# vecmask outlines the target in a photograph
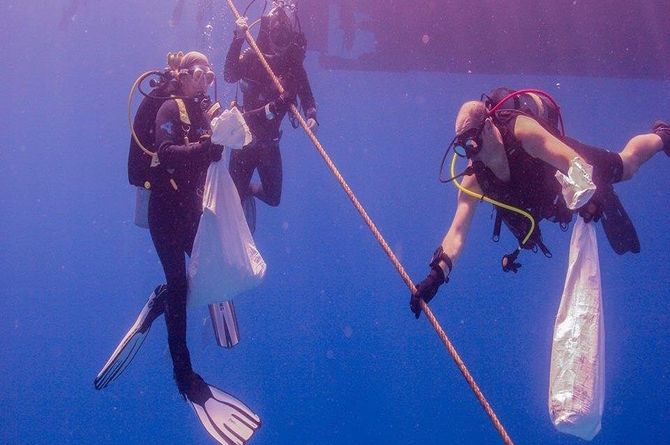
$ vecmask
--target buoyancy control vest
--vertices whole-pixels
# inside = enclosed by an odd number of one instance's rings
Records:
[[[501,225],[503,222],[517,239],[521,248],[535,250],[540,249],[545,256],[551,257],[549,249],[543,244],[539,223],[543,219],[559,223],[564,231],[572,219],[573,212],[568,209],[562,196],[560,185],[555,178],[556,168],[543,161],[529,155],[522,147],[521,143],[514,135],[514,123],[519,114],[528,115],[520,110],[507,109],[493,113],[492,117],[496,126],[500,130],[510,171],[510,181],[504,182],[497,178],[493,172],[480,161],[475,161],[472,166],[478,182],[484,194],[500,202],[528,211],[536,221],[535,228],[526,243],[522,243],[530,228],[530,221],[520,214],[495,206],[496,216],[493,235],[493,241],[499,241]]]
[[[152,185],[151,168],[158,165],[155,143],[155,126],[157,114],[162,104],[167,100],[175,100],[180,111],[180,119],[184,125],[190,126],[190,120],[183,100],[171,97],[168,90],[170,86],[166,83],[155,88],[143,98],[133,119],[128,158],[128,180],[131,185],[151,189]]]
[[[133,130],[135,134],[131,134],[128,159],[128,176],[129,184],[151,190],[153,181],[152,168],[159,165],[158,159],[156,155],[155,136],[155,126],[157,114],[162,104],[167,100],[174,100],[178,107],[182,128],[189,128],[191,124],[185,103],[181,98],[170,96],[164,88],[157,87],[144,97],[137,110],[133,123]],[[217,111],[220,106],[215,102],[206,112],[208,117]],[[188,138],[188,131],[183,135]],[[173,188],[177,186],[173,183]]]
[[[493,233],[493,241],[499,241],[501,226],[503,222],[518,240],[519,246],[515,252],[503,256],[503,270],[516,272],[519,264],[514,261],[522,248],[535,251],[539,248],[545,256],[551,257],[551,253],[543,243],[539,223],[543,219],[558,223],[562,230],[566,230],[575,212],[567,208],[558,182],[555,177],[556,168],[526,153],[521,143],[514,135],[514,126],[517,116],[522,115],[532,118],[557,138],[571,147],[583,158],[604,171],[594,173],[594,180],[600,189],[593,198],[599,202],[604,230],[613,249],[618,254],[640,252],[640,244],[634,227],[613,189],[612,184],[621,180],[622,167],[620,158],[604,149],[587,146],[566,136],[558,104],[547,94],[539,90],[512,90],[508,88],[498,88],[487,94],[482,94],[482,98],[492,119],[501,133],[510,171],[510,180],[506,183],[497,178],[493,172],[480,161],[473,162],[472,169],[484,195],[496,201],[528,212],[536,222],[530,235],[531,221],[522,214],[508,210],[499,205],[495,206],[496,216]]]

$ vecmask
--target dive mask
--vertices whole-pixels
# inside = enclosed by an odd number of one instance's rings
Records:
[[[450,182],[462,176],[469,175],[474,172],[470,166],[461,173],[455,176],[448,178],[443,178],[444,165],[449,153],[453,149],[454,153],[459,157],[471,159],[478,154],[482,146],[482,141],[481,134],[484,127],[483,125],[479,128],[471,128],[456,135],[447,148],[440,164],[440,170],[438,178],[440,182],[445,183]]]
[[[483,125],[479,128],[471,128],[455,136],[447,150],[447,152],[452,148],[457,155],[470,159],[477,155],[480,151],[482,147],[482,141],[481,134],[483,130]]]
[[[199,83],[204,77],[204,80],[207,85],[211,85],[214,81],[216,77],[214,72],[208,67],[197,66],[191,69],[185,70],[182,72],[188,73],[192,78],[194,82]]]
[[[296,13],[296,5],[291,1],[274,1],[272,10],[268,14],[270,19],[269,34],[269,38],[271,42],[280,53],[289,48],[290,45],[294,43],[299,32],[299,25]]]

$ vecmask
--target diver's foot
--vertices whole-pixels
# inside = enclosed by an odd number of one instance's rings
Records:
[[[179,370],[174,369],[174,378],[179,392],[185,399],[192,393],[194,389],[200,386],[204,383],[201,377],[191,369]]]
[[[204,406],[206,401],[212,397],[212,392],[210,388],[206,382],[202,379],[200,375],[194,372],[191,377],[187,391],[185,394],[186,398],[191,402]]]
[[[670,125],[662,121],[656,120],[652,126],[652,131],[656,134],[662,139],[663,145],[663,150],[666,155],[670,157]]]

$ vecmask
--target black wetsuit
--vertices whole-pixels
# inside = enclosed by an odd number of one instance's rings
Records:
[[[281,156],[279,148],[280,132],[280,125],[285,112],[270,120],[260,119],[253,121],[247,119],[253,138],[252,143],[240,150],[234,150],[231,154],[229,170],[242,200],[251,195],[250,182],[254,172],[257,168],[263,189],[254,195],[269,205],[276,206],[280,203],[283,177]],[[246,110],[258,109],[280,97],[271,79],[255,53],[249,49],[241,53],[243,39],[234,39],[227,54],[224,69],[224,79],[231,83],[239,81],[242,89],[244,106]],[[308,118],[316,116],[315,104],[310,85],[300,57],[266,55],[268,62],[291,98],[298,97],[303,110]]]
[[[185,254],[190,256],[202,209],[202,191],[210,158],[208,144],[196,142],[185,144],[184,136],[188,135],[189,141],[198,141],[201,136],[209,132],[209,124],[199,105],[193,101],[184,100],[191,125],[186,127],[182,122],[177,104],[174,100],[166,100],[157,113],[155,129],[156,143],[160,165],[152,168],[152,191],[149,203],[149,224],[151,236],[165,273],[168,291],[165,313],[169,347],[178,384],[192,373],[190,357],[186,342],[186,314],[187,278]]]

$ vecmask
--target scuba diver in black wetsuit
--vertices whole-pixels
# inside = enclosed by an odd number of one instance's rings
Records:
[[[118,377],[130,363],[146,337],[153,321],[164,312],[175,380],[179,391],[190,403],[208,432],[221,444],[245,443],[260,425],[260,419],[244,404],[232,396],[205,382],[193,369],[186,340],[187,304],[188,283],[185,254],[190,256],[202,211],[202,193],[209,164],[221,160],[223,147],[211,141],[210,121],[219,109],[218,104],[212,104],[206,92],[215,79],[206,56],[195,51],[184,54],[168,54],[169,68],[164,73],[148,72],[140,77],[133,88],[150,74],[160,75],[161,80],[151,93],[145,95],[134,124],[129,161],[129,179],[132,184],[151,190],[148,206],[148,224],[152,239],[165,273],[167,284],[158,286],[147,302],[136,321],[97,376],[94,382],[96,389],[102,389]],[[268,119],[262,107],[245,114],[245,121],[252,122]],[[289,102],[279,99],[269,106],[276,112],[284,111]],[[134,128],[139,123],[138,132],[143,141],[138,138]],[[154,147],[155,152],[149,151],[144,144]],[[153,123],[147,122],[154,115]]]
[[[306,41],[300,27],[294,4],[287,1],[275,1],[269,13],[261,17],[257,44],[286,91],[282,100],[294,102],[298,97],[308,125],[312,130],[318,126],[315,103],[303,62],[305,55]],[[251,144],[231,154],[229,170],[239,192],[251,232],[255,229],[255,197],[272,206],[278,206],[281,198],[283,173],[279,143],[281,136],[280,126],[285,112],[273,113],[268,104],[266,109],[269,120],[248,123],[254,139]],[[231,83],[240,81],[245,109],[255,109],[279,98],[279,94],[265,69],[251,48],[241,51],[244,40],[244,32],[248,27],[246,18],[242,17],[236,23],[237,27],[226,57],[224,69],[224,80]],[[256,168],[260,178],[260,184],[250,182]]]
[[[158,167],[154,169],[154,177],[148,212],[150,232],[166,276],[168,293],[165,308],[165,315],[168,332],[168,341],[173,362],[175,380],[181,394],[186,394],[194,377],[189,354],[186,344],[186,311],[187,279],[185,254],[190,255],[202,210],[202,191],[208,163],[220,160],[223,147],[212,144],[208,136],[210,132],[209,123],[197,97],[203,97],[214,76],[205,57],[192,51],[184,56],[179,66],[182,73],[179,78],[183,108],[174,100],[166,100],[158,110],[155,127]],[[184,122],[184,110],[188,116],[189,123]]]
[[[539,227],[534,224],[544,218],[566,227],[576,211],[588,222],[600,220],[611,246],[619,254],[640,251],[639,241],[634,228],[613,189],[614,183],[631,179],[641,166],[655,154],[663,150],[670,157],[670,126],[659,121],[653,125],[651,133],[634,136],[619,154],[587,146],[560,133],[556,123],[561,120],[556,103],[547,94],[536,90],[508,91],[495,95],[495,91],[486,100],[465,102],[457,115],[455,126],[456,135],[445,154],[445,159],[451,148],[458,154],[468,158],[468,167],[461,175],[455,175],[452,161],[452,178],[442,182],[449,182],[463,175],[456,210],[451,225],[429,264],[430,274],[417,285],[417,292],[410,297],[410,308],[418,319],[421,311],[420,299],[429,302],[442,284],[448,281],[454,264],[462,251],[478,202],[485,200],[497,206],[493,240],[497,240],[503,221],[517,239],[520,246],[512,253],[502,257],[503,270],[516,272],[521,265],[515,261],[521,249],[540,249],[547,256],[552,256],[542,241]],[[563,184],[584,184],[584,188],[573,194],[559,183],[558,177],[570,178]],[[522,211],[529,216],[520,216]]]

